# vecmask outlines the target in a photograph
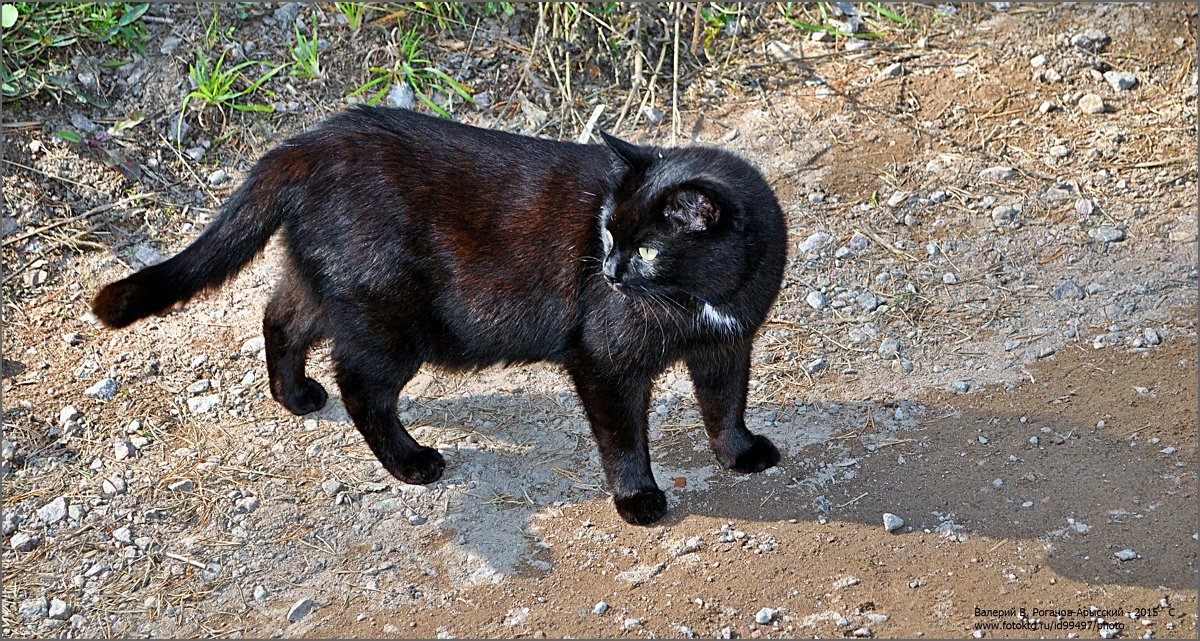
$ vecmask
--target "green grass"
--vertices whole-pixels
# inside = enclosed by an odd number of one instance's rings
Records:
[[[131,49],[144,53],[149,34],[141,18],[149,7],[149,3],[46,3],[19,2],[3,4],[3,23],[2,56],[0,60],[0,86],[3,102],[33,96],[43,90],[49,90],[57,94],[67,93],[95,104],[103,104],[100,100],[67,83],[67,77],[72,69],[61,61],[65,56],[57,54],[65,47],[95,44],[110,46],[115,49]]]
[[[357,32],[363,24],[366,14],[373,9],[369,4],[354,2],[335,2],[334,5],[347,19],[347,23],[353,31]]]
[[[395,83],[406,83],[427,107],[444,117],[450,118],[448,111],[432,99],[433,94],[440,94],[447,99],[447,104],[451,105],[456,96],[474,104],[472,90],[458,82],[433,64],[424,54],[425,39],[415,26],[403,35],[397,46],[399,55],[392,67],[372,67],[368,70],[373,78],[349,94],[347,98],[367,94],[372,96],[366,100],[370,104],[376,104],[386,96]]]
[[[291,75],[312,79],[320,78],[322,74],[319,58],[317,23],[317,16],[315,12],[311,15],[311,35],[307,36],[300,31],[298,20],[293,23],[297,43],[290,48],[294,62],[292,66]]]
[[[210,105],[225,106],[241,111],[275,111],[271,106],[243,102],[243,98],[256,91],[268,80],[287,65],[279,65],[271,68],[269,64],[261,61],[247,60],[228,68],[224,66],[226,53],[222,53],[214,62],[203,49],[197,51],[196,63],[189,67],[189,75],[197,87],[187,94],[183,100],[177,125],[177,139],[181,140],[183,118],[190,103],[194,100],[200,100]],[[251,81],[241,72],[254,66],[270,68],[255,80]]]

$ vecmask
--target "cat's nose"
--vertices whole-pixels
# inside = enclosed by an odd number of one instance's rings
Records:
[[[625,269],[625,265],[615,253],[606,257],[603,263],[603,274],[606,281],[610,284],[615,284],[620,282],[623,276]]]

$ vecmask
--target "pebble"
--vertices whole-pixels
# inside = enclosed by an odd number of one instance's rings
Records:
[[[1112,71],[1108,71],[1104,73],[1104,78],[1113,89],[1115,91],[1125,91],[1135,88],[1139,83],[1138,78],[1132,73]]]
[[[1029,62],[1032,67],[1037,68],[1044,66],[1047,61],[1046,55],[1039,54],[1031,58]]]
[[[1137,553],[1132,550],[1127,548],[1117,552],[1113,554],[1118,560],[1123,562],[1131,560],[1138,558]]]
[[[102,482],[102,489],[103,493],[109,496],[123,494],[127,491],[127,485],[124,479],[119,474],[115,474]]]
[[[116,380],[110,378],[106,378],[92,385],[84,391],[85,395],[97,398],[104,401],[112,400],[117,394],[119,390],[119,385]]]
[[[1101,638],[1106,639],[1112,639],[1117,637],[1120,633],[1120,629],[1112,626],[1104,626],[1099,628],[1099,633]]]
[[[776,611],[774,609],[763,607],[756,614],[754,618],[755,622],[761,625],[769,625],[776,615]]]
[[[971,384],[967,381],[963,380],[955,380],[951,385],[954,390],[959,393],[965,393],[969,392],[971,388]]]
[[[235,508],[235,512],[242,513],[251,513],[258,509],[261,505],[261,501],[257,497],[251,496],[237,500],[234,504]]]
[[[11,511],[4,511],[2,518],[2,527],[0,530],[4,536],[8,536],[14,533],[17,529],[22,520],[21,516]]]
[[[48,615],[49,611],[49,604],[45,597],[37,597],[22,601],[18,611],[20,615],[26,618],[42,618]]]
[[[113,539],[120,543],[128,545],[133,543],[133,534],[130,526],[126,525],[114,530],[112,534]]]
[[[872,312],[879,308],[880,304],[879,298],[872,292],[866,291],[857,296],[855,300],[856,304],[865,312]]]
[[[606,602],[602,601],[596,603],[592,609],[593,613],[597,615],[603,615],[609,611],[610,607]]]
[[[46,504],[37,510],[38,516],[48,525],[53,525],[66,518],[67,514],[68,501],[63,495]]]
[[[1102,30],[1095,28],[1090,28],[1073,36],[1070,41],[1072,45],[1094,53],[1098,53],[1104,50],[1111,40],[1109,36]]]
[[[190,479],[179,479],[172,482],[168,485],[168,489],[175,492],[188,492],[193,490],[195,486],[194,482]]]
[[[857,232],[855,232],[847,244],[850,249],[856,251],[861,251],[866,249],[869,244],[869,239],[865,236]]]
[[[848,575],[835,580],[832,585],[835,590],[842,589],[856,585],[862,582],[858,577],[852,575]]]
[[[136,453],[136,449],[134,446],[129,440],[119,438],[114,441],[114,456],[118,461],[127,459],[131,457]]]
[[[905,525],[905,521],[900,517],[891,513],[884,513],[882,516],[883,526],[887,532],[895,532]]]
[[[345,487],[344,484],[339,481],[332,479],[324,480],[321,485],[322,490],[329,496],[334,496],[343,491]]]
[[[1143,331],[1143,337],[1146,344],[1151,345],[1159,345],[1161,342],[1161,338],[1159,334],[1155,329],[1148,328]]]
[[[1016,176],[1015,170],[1009,166],[996,166],[985,169],[980,172],[980,176],[986,180],[999,181],[1011,179]]]
[[[895,208],[903,205],[909,201],[911,197],[908,193],[900,191],[893,193],[886,203],[889,207]]]
[[[885,359],[894,359],[899,357],[899,351],[900,347],[899,342],[895,339],[889,338],[882,341],[878,351],[881,357]]]
[[[1052,297],[1057,300],[1083,300],[1085,297],[1085,293],[1075,280],[1071,279],[1067,279],[1053,292]]]
[[[828,368],[829,364],[827,360],[820,357],[809,362],[806,366],[806,371],[811,375],[818,373]]]
[[[819,231],[813,233],[806,238],[799,246],[801,253],[808,254],[818,251],[828,243],[831,237],[828,233]]]
[[[33,535],[23,532],[18,532],[11,537],[10,541],[10,545],[15,551],[25,553],[31,552],[41,544],[41,539]]]
[[[1076,213],[1082,216],[1092,216],[1096,211],[1096,207],[1092,200],[1086,199],[1078,199],[1075,204]]]
[[[1088,235],[1097,240],[1104,243],[1110,243],[1121,242],[1127,239],[1126,231],[1122,228],[1105,225],[1089,231]]]
[[[315,609],[316,603],[310,598],[305,598],[298,601],[292,605],[287,614],[287,621],[294,623],[300,621]]]
[[[266,600],[269,596],[268,590],[262,585],[256,585],[253,590],[253,597],[255,601],[262,602]]]
[[[219,395],[208,395],[206,396],[195,397],[187,399],[187,404],[191,412],[195,414],[201,414],[209,412],[219,404],[221,399]]]
[[[865,40],[853,37],[846,40],[844,44],[844,51],[856,51],[868,48],[871,46],[869,42]]]
[[[202,379],[193,383],[186,388],[186,391],[190,394],[201,394],[207,391],[211,388],[211,381],[208,379]]]
[[[1089,93],[1082,97],[1079,101],[1078,106],[1083,113],[1093,115],[1104,113],[1107,107],[1101,97],[1095,94]]]
[[[164,40],[160,48],[160,53],[167,56],[172,55],[182,43],[182,39],[177,37],[172,37]]]
[[[829,303],[827,296],[819,291],[811,291],[806,297],[805,302],[816,311],[828,307]]]
[[[1050,101],[1043,101],[1040,106],[1038,110],[1040,114],[1046,114],[1052,111],[1058,111],[1058,106],[1054,103]]]
[[[413,109],[415,105],[415,94],[411,87],[406,83],[393,83],[387,95],[388,104],[392,107],[406,109]]]
[[[650,126],[656,126],[662,124],[665,119],[665,114],[663,111],[648,105],[642,108],[642,115]]]
[[[942,283],[949,285],[959,284],[959,279],[954,273],[948,272],[943,274],[942,279]]]
[[[223,169],[217,169],[210,174],[208,178],[209,185],[218,186],[230,180],[231,176],[228,172]]]
[[[245,354],[256,354],[265,347],[265,339],[261,335],[247,340],[240,346],[240,351]]]
[[[698,537],[689,537],[678,545],[673,551],[674,557],[679,557],[696,552],[701,548],[702,540]]]
[[[1176,453],[1179,450],[1171,445],[1160,450],[1161,453],[1169,455]]]

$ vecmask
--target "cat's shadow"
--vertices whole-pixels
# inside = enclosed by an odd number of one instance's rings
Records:
[[[899,539],[926,530],[947,538],[982,536],[1045,547],[1048,564],[1061,576],[1074,580],[1150,587],[1195,585],[1194,502],[1182,470],[1083,425],[1064,424],[1058,416],[1025,417],[976,414],[904,402],[890,408],[877,404],[786,406],[769,403],[752,404],[747,413],[747,427],[772,439],[784,455],[779,467],[753,476],[719,470],[709,449],[691,396],[671,395],[652,404],[651,452],[656,480],[668,495],[671,509],[660,525],[675,525],[694,515],[773,523],[824,519],[881,528],[884,511],[900,515],[906,522]],[[581,408],[572,394],[497,394],[417,400],[407,411],[414,437],[441,450],[448,463],[442,483],[459,484],[461,503],[450,503],[440,524],[457,532],[457,543],[497,572],[509,572],[533,558],[535,529],[548,509],[605,498],[600,462]],[[1094,453],[1120,447],[1119,466],[1095,464]],[[1142,557],[1131,563],[1117,562],[1113,552],[1131,547]],[[333,418],[352,431],[334,402]],[[665,415],[653,411],[660,404],[667,406]]]

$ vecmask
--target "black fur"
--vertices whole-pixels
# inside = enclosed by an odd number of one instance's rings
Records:
[[[445,463],[437,452],[414,441],[397,418],[398,393],[425,361],[456,370],[499,364],[546,361],[562,364],[575,384],[594,432],[617,511],[628,523],[651,524],[667,511],[666,501],[651,475],[647,441],[647,411],[653,380],[670,364],[683,359],[692,375],[710,444],[721,466],[753,473],[776,464],[780,456],[770,441],[745,429],[744,416],[752,340],[778,292],[787,252],[783,215],[769,187],[755,168],[728,152],[700,147],[670,149],[639,146],[602,134],[609,148],[544,140],[485,130],[400,110],[361,108],[339,114],[266,154],[210,228],[178,256],[103,288],[92,305],[98,318],[119,328],[224,282],[252,259],[280,226],[288,248],[283,280],[265,312],[264,331],[272,396],[299,415],[323,407],[327,392],[305,374],[306,355],[313,342],[331,337],[338,386],[353,421],[383,465],[399,480],[426,484],[440,479]]]

